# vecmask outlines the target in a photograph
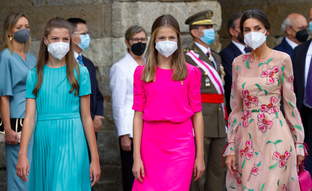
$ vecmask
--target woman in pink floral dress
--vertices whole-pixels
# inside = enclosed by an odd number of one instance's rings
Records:
[[[270,26],[269,22],[265,14],[261,10],[253,9],[245,12],[241,19],[241,30],[244,35],[245,43],[252,48],[252,52],[237,57],[233,62],[233,83],[231,97],[231,103],[232,113],[230,114],[228,128],[228,146],[224,154],[228,171],[226,180],[226,184],[228,191],[236,190],[273,191],[281,190],[290,191],[300,191],[297,170],[297,164],[302,162],[306,153],[303,145],[304,139],[304,132],[299,112],[296,107],[296,102],[295,95],[293,91],[293,73],[291,60],[288,54],[270,49],[266,44],[266,38],[269,34]],[[280,110],[280,103],[282,99],[285,112],[285,118]]]

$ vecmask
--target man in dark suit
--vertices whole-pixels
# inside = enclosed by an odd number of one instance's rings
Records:
[[[204,158],[206,169],[202,177],[196,181],[192,180],[190,191],[222,190],[224,181],[224,170],[222,164],[222,154],[226,136],[225,127],[226,123],[225,119],[224,100],[222,82],[224,74],[221,64],[221,58],[218,53],[210,49],[210,45],[214,40],[215,36],[215,32],[213,28],[215,24],[212,20],[213,12],[210,10],[206,10],[195,14],[189,17],[185,22],[190,28],[190,32],[193,38],[194,43],[191,47],[184,49],[186,62],[200,68],[202,74],[201,81],[202,110],[204,119]]]
[[[294,90],[296,95],[297,101],[297,107],[301,115],[304,128],[305,132],[305,141],[308,145],[309,148],[312,148],[312,58],[312,40],[308,40],[310,41],[305,42],[298,46],[294,49],[292,63],[293,61],[294,79]],[[311,156],[308,154],[307,159],[306,169],[312,174],[312,163]],[[310,23],[312,20],[312,8],[309,15]]]
[[[230,17],[227,24],[228,30],[229,33],[231,37],[231,41],[229,45],[220,52],[220,55],[222,59],[222,64],[224,68],[225,72],[225,78],[224,76],[225,83],[225,87],[224,85],[225,90],[226,106],[228,113],[228,115],[231,111],[230,104],[230,99],[232,80],[232,63],[234,59],[235,58],[240,55],[249,52],[251,52],[251,49],[247,47],[244,43],[243,36],[241,35],[240,26],[240,21],[242,14],[243,13],[233,13]]]
[[[87,26],[86,25],[86,21],[83,20],[79,18],[71,18],[67,20],[67,21],[71,23],[73,27],[73,32],[72,36],[74,51],[74,55],[77,62],[82,65],[86,66],[89,72],[91,84],[91,90],[92,94],[90,96],[90,102],[91,116],[93,120],[94,129],[96,133],[96,137],[97,137],[97,133],[102,126],[103,114],[103,97],[98,87],[98,82],[96,78],[96,70],[94,64],[87,58],[81,55],[81,52],[89,47],[90,39],[88,32]]]
[[[306,41],[308,36],[307,27],[307,22],[304,16],[300,14],[296,13],[291,13],[293,14],[288,15],[286,19],[284,21],[281,26],[281,30],[284,32],[285,36],[281,43],[273,49],[278,50],[284,52],[290,55],[291,59],[293,56],[293,51],[295,47],[302,43]]]

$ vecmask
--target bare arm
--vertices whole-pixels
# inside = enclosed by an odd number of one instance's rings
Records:
[[[88,96],[81,96],[80,99],[80,107],[81,117],[82,123],[86,137],[90,151],[91,155],[90,174],[90,178],[92,182],[91,186],[92,186],[99,180],[101,172],[99,161],[99,157],[98,153],[97,146],[94,129],[93,127],[93,123],[90,112],[90,95],[86,95]]]
[[[194,131],[195,135],[196,147],[197,149],[195,162],[194,167],[194,181],[201,177],[205,169],[204,160],[204,128],[202,111],[194,113],[192,120],[193,120]]]
[[[34,128],[35,123],[36,107],[36,99],[26,99],[26,111],[23,126],[21,140],[19,153],[18,160],[16,168],[16,172],[19,177],[24,181],[26,182],[28,180],[27,178],[29,171],[29,162],[27,157],[27,153],[28,145],[32,135]]]
[[[140,152],[141,147],[142,133],[143,126],[143,122],[142,115],[143,117],[143,112],[135,111],[133,125],[133,157],[134,159],[133,170],[132,170],[135,177],[137,179],[142,182],[141,173],[144,178],[144,168],[143,163],[141,159],[141,150]]]

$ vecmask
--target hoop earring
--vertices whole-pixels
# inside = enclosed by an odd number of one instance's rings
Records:
[[[12,35],[10,35],[8,36],[10,41],[12,41]]]

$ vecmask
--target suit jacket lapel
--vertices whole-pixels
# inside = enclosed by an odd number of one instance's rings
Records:
[[[304,85],[305,81],[305,72],[306,60],[307,52],[309,48],[311,41],[310,39],[307,43],[305,43],[303,48],[302,55],[300,58],[301,67],[299,67],[301,72],[300,72],[302,77],[300,78],[302,78],[302,82]]]
[[[236,57],[242,54],[243,54],[237,46],[232,42],[231,41],[230,46],[235,56]]]

